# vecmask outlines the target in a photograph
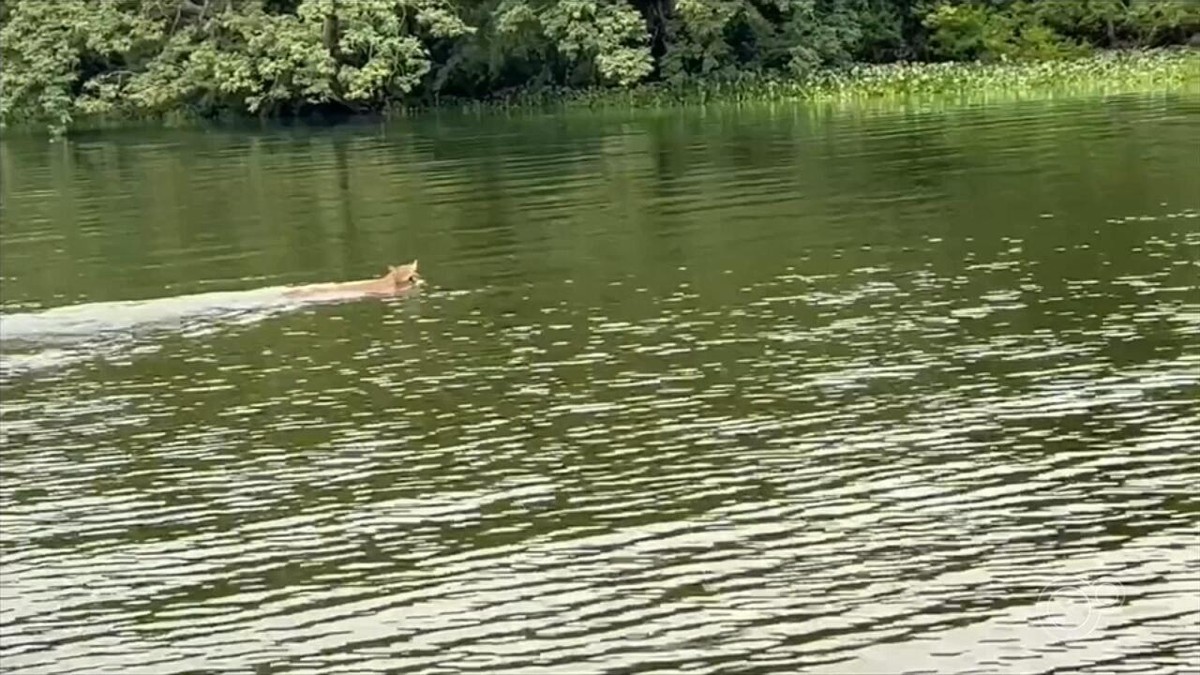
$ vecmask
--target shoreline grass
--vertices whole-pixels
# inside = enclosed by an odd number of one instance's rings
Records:
[[[441,100],[435,103],[392,108],[390,114],[411,115],[444,108],[485,111],[490,109],[659,108],[730,103],[783,102],[850,103],[871,100],[948,97],[985,94],[1011,99],[1200,91],[1200,51],[1185,48],[1100,52],[1080,58],[1054,61],[990,63],[968,62],[912,62],[889,64],[860,64],[838,69],[826,69],[802,78],[749,74],[723,81],[700,81],[681,84],[649,83],[626,89],[602,89],[519,91],[485,100]]]
[[[680,83],[646,83],[626,89],[582,89],[550,88],[504,92],[485,99],[444,98],[412,104],[397,104],[378,113],[345,116],[346,120],[357,117],[408,118],[443,112],[457,112],[479,115],[498,113],[614,109],[630,111],[708,106],[780,103],[809,103],[848,106],[906,105],[916,101],[973,101],[978,103],[1136,94],[1200,93],[1200,50],[1178,47],[1166,49],[1098,52],[1084,57],[1052,61],[970,62],[912,62],[888,64],[859,64],[837,69],[825,69],[804,77],[746,74],[730,79]],[[268,118],[231,115],[216,119],[195,117],[181,110],[152,118],[80,116],[66,134],[108,131],[153,126],[168,128],[238,125],[278,121]],[[13,125],[3,135],[50,135],[44,126]]]

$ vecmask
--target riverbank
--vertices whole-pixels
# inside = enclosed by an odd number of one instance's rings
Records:
[[[734,79],[677,83],[647,83],[628,88],[601,88],[579,89],[549,88],[509,91],[483,100],[446,98],[390,107],[383,112],[384,117],[408,117],[445,111],[487,114],[509,111],[543,112],[584,109],[659,109],[703,105],[803,102],[855,105],[922,100],[963,101],[987,103],[1015,100],[1150,93],[1200,93],[1200,50],[1183,48],[1100,52],[1076,59],[1032,62],[913,62],[889,64],[862,64],[840,69],[820,70],[806,77],[743,74]],[[91,132],[149,125],[171,127],[251,122],[255,117],[199,118],[175,111],[152,119],[132,119],[109,115],[79,116],[66,132]],[[46,127],[26,125],[7,129],[6,134],[56,135]],[[334,120],[354,115],[333,115]]]
[[[912,97],[949,97],[985,94],[1005,98],[1022,98],[1200,91],[1200,50],[1183,48],[1101,52],[1077,59],[1034,62],[913,62],[889,64],[859,64],[848,68],[820,70],[805,78],[745,75],[733,80],[677,84],[649,83],[626,89],[607,89],[519,91],[481,101],[444,99],[429,105],[406,106],[390,110],[391,114],[416,114],[439,108],[486,109],[619,108],[647,108],[716,103],[795,102],[852,102],[868,99],[904,99]]]

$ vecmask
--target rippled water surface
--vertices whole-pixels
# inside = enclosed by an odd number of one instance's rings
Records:
[[[1200,99],[1138,98],[890,111],[781,109],[507,119],[433,118],[386,126],[110,133],[56,145],[9,138],[2,146],[0,377],[0,670],[18,674],[177,673],[1180,673],[1200,666]],[[405,298],[283,306],[270,295],[278,285],[370,277],[417,257],[429,286]]]

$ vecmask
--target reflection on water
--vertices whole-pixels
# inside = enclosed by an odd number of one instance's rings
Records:
[[[1200,204],[1190,172],[1197,101],[1137,99],[871,116],[802,114],[788,109],[648,117],[422,121],[404,128],[95,139],[53,149],[8,142],[4,154],[3,331],[86,326],[85,334],[157,328],[101,358],[1,383],[0,660],[6,672],[509,673],[745,672],[940,673],[1182,672],[1200,662],[1195,448],[1200,437]],[[412,301],[339,303],[268,314],[239,289],[367,275],[379,266],[419,256],[432,286]],[[156,300],[148,322],[111,303],[209,292],[240,303]]]

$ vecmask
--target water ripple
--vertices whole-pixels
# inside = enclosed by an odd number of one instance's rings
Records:
[[[1199,661],[1196,555],[1200,366],[1194,190],[1181,184],[1186,147],[1169,103],[1129,103],[834,120],[776,117],[693,120],[438,123],[422,131],[202,136],[141,143],[88,143],[56,156],[25,148],[5,155],[29,168],[6,176],[4,339],[34,341],[46,369],[0,380],[0,661],[13,673],[719,672],[932,673],[1182,672]],[[219,310],[178,288],[270,286],[276,278],[331,278],[418,250],[431,287],[406,302],[359,302],[265,311],[260,301]],[[229,222],[193,221],[208,190],[239,196]],[[104,181],[157,169],[152,191],[103,192]],[[44,247],[67,246],[78,261],[70,268]],[[1158,159],[1130,168],[1129,155],[1145,150]],[[87,290],[72,306],[66,278]],[[1138,138],[1111,130],[1138,119]],[[173,214],[151,229],[141,213]],[[82,230],[102,248],[77,249]],[[139,280],[124,287],[105,266]],[[67,195],[56,212],[44,196]]]

